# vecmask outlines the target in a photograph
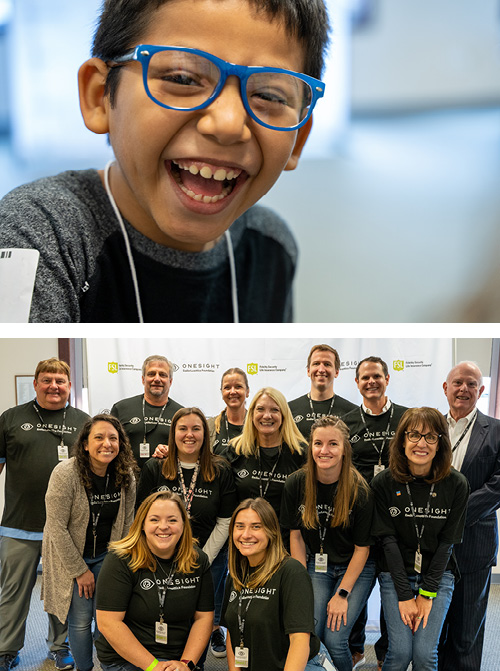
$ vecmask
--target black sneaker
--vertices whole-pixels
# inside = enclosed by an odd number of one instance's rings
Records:
[[[0,655],[0,671],[9,671],[18,665],[20,660],[19,654],[14,655],[7,654],[3,655]]]
[[[216,628],[212,633],[210,642],[210,646],[212,653],[215,657],[220,658],[226,657],[226,644],[224,634],[221,628]]]
[[[47,658],[55,660],[55,668],[59,671],[65,671],[74,668],[74,661],[72,656],[68,649],[61,649],[63,650],[50,651]]]

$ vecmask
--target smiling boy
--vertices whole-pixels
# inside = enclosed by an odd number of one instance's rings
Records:
[[[292,320],[292,283],[296,258],[296,243],[284,222],[272,211],[254,204],[271,188],[283,170],[295,169],[311,127],[312,109],[325,90],[320,80],[328,27],[324,0],[105,0],[94,40],[92,56],[79,70],[80,105],[85,124],[92,132],[108,134],[116,160],[103,171],[68,172],[18,188],[0,202],[0,247],[37,249],[40,253],[30,313],[30,321],[99,322],[167,321],[172,322],[275,322]]]

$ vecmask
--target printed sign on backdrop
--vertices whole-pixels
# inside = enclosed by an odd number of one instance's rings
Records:
[[[174,365],[174,376],[170,396],[182,405],[197,405],[209,416],[217,414],[223,407],[220,390],[221,378],[224,371],[236,365],[247,373],[250,387],[250,399],[261,387],[272,386],[283,392],[287,399],[291,400],[309,391],[310,383],[306,369],[307,357],[312,346],[324,342],[338,350],[341,362],[340,373],[334,384],[335,392],[357,404],[362,401],[354,380],[357,363],[366,356],[380,356],[388,365],[390,376],[388,396],[397,403],[408,406],[430,405],[446,412],[447,406],[441,385],[452,365],[452,339],[330,339],[326,340],[293,338],[231,339],[218,338],[196,339],[99,339],[91,338],[86,340],[88,365],[89,403],[91,415],[110,408],[117,401],[143,392],[141,370],[144,359],[151,354],[160,354],[167,357]]]

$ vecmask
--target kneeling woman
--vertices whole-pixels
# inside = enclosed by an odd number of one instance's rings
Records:
[[[374,533],[381,538],[384,551],[379,579],[382,603],[388,629],[389,647],[382,667],[384,671],[398,671],[407,667],[411,661],[414,670],[437,670],[437,649],[442,627],[453,594],[456,564],[452,551],[453,545],[461,542],[464,525],[469,486],[465,476],[451,467],[452,455],[446,420],[438,410],[424,407],[409,409],[404,413],[389,449],[389,469],[378,474],[372,482],[376,504]]]
[[[326,416],[315,421],[311,429],[307,462],[304,468],[289,476],[285,484],[281,510],[281,526],[290,530],[291,554],[307,568],[312,580],[314,593],[316,632],[326,646],[338,671],[352,671],[352,658],[348,643],[351,630],[367,600],[375,582],[375,561],[369,558],[373,505],[371,492],[363,477],[352,465],[348,428],[338,417]]]
[[[223,609],[223,624],[228,628],[227,643],[227,654],[229,671],[242,667],[257,671],[312,671],[321,667],[320,640],[314,635],[313,596],[310,578],[300,563],[289,557],[283,545],[278,520],[272,506],[261,497],[254,499],[246,499],[236,509],[231,520],[229,538],[229,576],[227,581]]]
[[[139,508],[129,533],[123,540],[111,544],[97,583],[97,622],[101,634],[95,644],[103,671],[132,671],[138,669],[149,671],[186,671],[194,669],[208,642],[212,630],[213,614],[213,587],[208,559],[205,554],[194,546],[190,525],[183,503],[178,495],[169,491],[154,493],[147,497]]]

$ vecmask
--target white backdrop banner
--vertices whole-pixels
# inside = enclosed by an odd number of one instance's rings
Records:
[[[170,396],[183,406],[199,406],[208,417],[218,414],[223,407],[220,391],[221,378],[224,371],[236,365],[246,371],[250,386],[250,399],[261,387],[270,386],[277,388],[290,400],[307,393],[311,386],[306,371],[307,357],[312,346],[324,342],[338,350],[341,361],[341,369],[334,385],[335,392],[357,404],[361,404],[361,397],[354,381],[356,364],[362,359],[372,355],[379,356],[388,363],[390,377],[388,395],[396,403],[410,407],[428,405],[446,412],[448,408],[442,386],[452,365],[452,339],[363,339],[345,338],[321,341],[304,338],[225,339],[221,338],[191,339],[187,338],[157,339],[99,339],[91,338],[86,340],[89,401],[89,410],[91,414],[109,410],[116,401],[144,392],[141,377],[142,361],[151,354],[159,354],[167,357],[174,365],[174,376]]]

